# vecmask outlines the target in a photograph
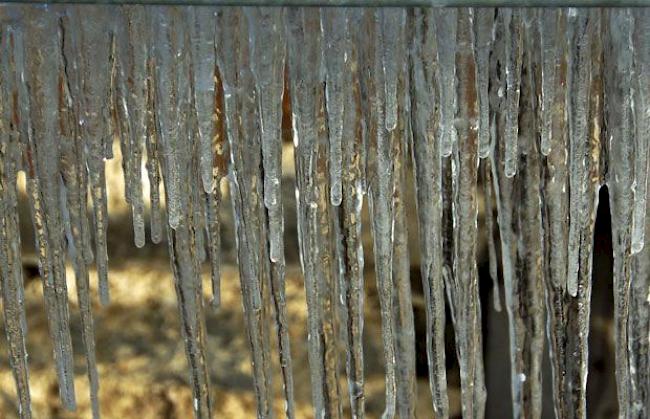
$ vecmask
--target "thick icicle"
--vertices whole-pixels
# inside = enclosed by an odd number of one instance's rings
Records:
[[[199,265],[198,234],[202,234],[200,226],[201,220],[197,219],[196,206],[200,204],[191,185],[199,180],[197,159],[191,159],[195,152],[195,147],[199,147],[191,119],[190,63],[188,50],[189,36],[182,24],[184,16],[179,8],[161,7],[153,11],[150,30],[154,30],[159,41],[154,45],[156,92],[155,108],[158,114],[157,119],[161,125],[163,158],[162,165],[168,212],[168,244],[186,353],[190,370],[190,383],[194,399],[193,410],[196,418],[206,418],[211,416],[211,399],[209,391],[209,377],[206,364],[205,345],[206,334],[203,313],[203,301]]]
[[[586,167],[588,134],[587,128],[590,87],[591,41],[593,24],[589,18],[589,9],[578,9],[569,13],[568,26],[569,51],[567,81],[567,88],[570,93],[567,105],[567,110],[569,129],[569,227],[567,290],[572,297],[577,295],[579,263],[580,254],[584,251],[579,246],[585,214],[581,211],[584,205],[586,184],[588,180]]]
[[[479,158],[486,158],[491,151],[490,132],[489,101],[488,95],[489,83],[489,58],[494,35],[494,26],[495,8],[476,8],[474,11],[474,20],[475,56],[477,72],[477,76],[479,109],[478,133],[479,137]]]
[[[458,132],[458,141],[452,157],[454,239],[453,274],[450,292],[453,301],[454,311],[456,344],[461,373],[461,401],[463,417],[482,418],[484,414],[486,396],[483,374],[483,365],[480,304],[478,289],[478,275],[476,262],[477,250],[477,224],[478,208],[477,204],[478,146],[479,107],[477,89],[477,72],[474,54],[473,21],[474,17],[472,9],[459,9],[456,52],[456,64],[458,79],[456,125]]]
[[[336,276],[338,267],[334,260],[333,225],[332,220],[327,149],[328,141],[326,133],[325,96],[323,85],[320,22],[320,10],[313,8],[290,8],[285,11],[288,51],[293,132],[295,151],[297,185],[298,237],[308,305],[308,350],[315,417],[342,417],[342,411],[338,375],[338,359],[337,340],[339,336],[337,321],[338,293]]]
[[[193,84],[194,102],[197,115],[200,146],[199,150],[200,158],[200,173],[204,191],[209,194],[216,186],[213,171],[213,161],[212,142],[215,132],[215,122],[214,118],[216,93],[215,88],[216,84],[215,80],[216,60],[215,54],[216,20],[216,8],[202,8],[188,7],[188,24],[191,28],[192,61],[193,69]]]
[[[523,44],[522,40],[523,28],[522,9],[514,9],[504,8],[499,11],[502,18],[503,32],[505,39],[504,59],[505,73],[505,125],[503,134],[505,147],[504,151],[505,167],[504,173],[508,177],[514,176],[517,170],[518,152],[518,124]]]
[[[60,395],[64,406],[72,411],[75,407],[73,357],[70,333],[66,278],[64,262],[65,252],[59,189],[57,131],[57,99],[58,73],[53,70],[58,68],[58,57],[60,53],[58,35],[58,17],[46,8],[30,8],[24,15],[27,22],[25,36],[16,31],[14,55],[20,84],[18,89],[21,117],[24,124],[21,137],[25,148],[24,156],[27,179],[27,188],[35,234],[50,334],[54,343],[54,357],[57,368]]]
[[[262,157],[264,172],[264,203],[267,210],[266,216],[268,227],[268,257],[271,262],[270,279],[275,318],[286,403],[286,413],[289,418],[294,417],[293,377],[285,298],[284,224],[281,184],[282,174],[282,109],[284,89],[285,59],[285,40],[283,18],[283,10],[278,8],[247,8],[246,12],[248,16],[249,37],[251,41],[250,55],[251,69],[255,81],[258,117],[261,139]]]
[[[435,31],[433,11],[429,9],[415,9],[412,20],[413,32],[411,52],[411,70],[413,138],[411,148],[415,176],[421,264],[420,268],[426,308],[426,347],[429,372],[429,384],[432,395],[433,409],[436,417],[446,418],[449,414],[445,359],[445,315],[444,284],[442,276],[443,253],[442,246],[442,197],[440,145],[436,137],[435,98],[434,84],[435,80]]]
[[[641,251],[645,244],[645,227],[648,222],[646,207],[647,196],[650,185],[649,179],[650,165],[650,11],[647,7],[635,11],[634,54],[634,98],[635,126],[636,130],[635,139],[634,176],[634,204],[632,225],[631,249],[633,254]]]
[[[14,98],[17,91],[13,46],[15,42],[15,29],[11,26],[5,26],[0,33],[0,49],[1,53],[0,70],[0,122],[4,130],[0,136],[0,286],[9,361],[13,373],[18,399],[18,413],[20,418],[31,419],[31,405],[27,359],[26,340],[27,329],[25,317],[23,277],[21,258],[21,246],[18,209],[18,195],[16,185],[18,171],[21,165],[20,140],[20,118],[19,107]]]
[[[254,78],[250,68],[245,65],[250,58],[247,21],[240,9],[221,9],[218,14],[217,27],[218,50],[217,61],[223,82],[225,119],[230,150],[230,169],[229,178],[237,238],[238,256],[244,308],[249,341],[251,348],[258,417],[273,417],[269,343],[269,325],[264,302],[263,291],[268,280],[269,270],[266,246],[266,215],[264,211],[262,168],[262,149],[256,109]]]
[[[344,8],[323,8],[321,16],[321,29],[324,42],[323,57],[325,72],[325,87],[330,159],[329,163],[331,188],[330,197],[333,205],[340,205],[342,200],[342,166],[343,152],[342,147],[345,103],[348,85],[344,84],[346,75],[345,69],[350,58],[350,41],[348,33],[348,11]]]
[[[632,114],[632,90],[633,58],[632,39],[634,28],[633,12],[628,9],[612,9],[607,11],[608,24],[606,51],[612,55],[612,62],[606,67],[605,82],[605,117],[609,152],[608,161],[608,184],[612,222],[612,233],[614,264],[614,304],[617,392],[620,417],[627,417],[631,414],[630,397],[630,366],[628,330],[630,295],[631,230],[633,203],[632,187],[634,176],[634,146]]]
[[[433,11],[437,44],[437,69],[439,109],[440,152],[443,157],[451,156],[453,144],[455,143],[457,134],[454,121],[456,112],[456,65],[455,61],[456,49],[457,15],[457,9],[452,8],[446,9],[436,7]]]

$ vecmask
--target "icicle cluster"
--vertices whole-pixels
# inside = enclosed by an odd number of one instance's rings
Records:
[[[426,344],[433,409],[437,417],[449,416],[444,344],[445,300],[450,307],[461,374],[463,417],[483,418],[486,400],[477,263],[479,197],[484,197],[490,267],[497,310],[501,308],[496,269],[500,252],[509,329],[513,415],[536,418],[541,416],[541,366],[547,329],[556,417],[585,417],[593,235],[600,187],[609,187],[613,232],[617,391],[621,418],[650,416],[649,304],[650,266],[648,207],[650,136],[650,9],[446,9],[244,8],[109,6],[4,6],[0,8],[0,266],[4,323],[22,418],[31,417],[16,180],[24,171],[61,399],[66,409],[76,408],[65,265],[72,263],[78,294],[93,416],[100,417],[88,267],[96,264],[100,302],[109,303],[105,161],[112,158],[113,139],[119,140],[136,247],[145,245],[143,162],[150,185],[150,239],[157,244],[166,232],[197,418],[210,418],[212,406],[199,264],[210,258],[214,307],[219,306],[221,180],[227,179],[234,213],[243,304],[252,358],[258,417],[272,417],[272,341],[278,345],[287,417],[294,417],[292,366],[285,299],[281,152],[284,132],[291,127],[295,151],[297,220],[308,313],[308,349],[315,417],[341,417],[346,403],[339,377],[345,371],[351,416],[364,418],[364,251],[362,245],[362,208],[366,195],[370,210],[386,376],[385,418],[415,416],[415,349],[406,219],[406,182],[415,181],[422,284],[426,303]],[[166,206],[160,204],[163,184]]]

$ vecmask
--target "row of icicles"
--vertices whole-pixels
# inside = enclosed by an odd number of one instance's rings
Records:
[[[227,178],[234,210],[243,304],[252,358],[258,418],[272,418],[271,341],[277,340],[287,417],[295,418],[291,359],[284,291],[283,210],[281,188],[282,127],[293,127],[300,252],[308,307],[308,350],[315,417],[341,417],[344,411],[338,377],[345,370],[352,417],[364,417],[363,305],[364,291],[361,210],[366,194],[370,209],[385,361],[386,417],[414,417],[415,354],[405,215],[405,181],[415,179],[422,276],[427,318],[426,345],[435,417],[449,416],[444,348],[445,298],[451,308],[461,380],[463,418],[483,418],[486,399],[477,272],[477,196],[485,195],[491,273],[496,285],[495,228],[498,232],[509,329],[514,417],[541,417],[541,371],[545,334],[548,330],[555,412],[558,418],[585,417],[593,233],[599,187],[609,188],[614,249],[616,373],[620,418],[650,416],[649,306],[650,252],[644,244],[650,225],[646,217],[650,134],[650,9],[575,9],[235,8],[116,6],[2,6],[0,10],[0,268],[6,336],[23,419],[31,417],[16,181],[18,172],[24,170],[61,400],[68,409],[76,408],[65,268],[66,259],[74,268],[94,418],[100,415],[88,271],[93,260],[98,271],[100,302],[109,303],[106,242],[107,212],[104,163],[112,157],[112,140],[119,137],[127,201],[132,211],[135,245],[146,243],[141,163],[146,154],[146,174],[150,183],[151,242],[158,243],[166,233],[197,418],[210,417],[212,408],[200,272],[201,254],[210,256],[214,305],[219,306],[220,239],[219,234],[220,179]],[[166,207],[160,205],[160,182],[164,183]]]

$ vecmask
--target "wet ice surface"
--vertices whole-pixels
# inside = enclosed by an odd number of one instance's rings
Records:
[[[463,417],[484,417],[486,399],[477,261],[479,201],[484,198],[490,270],[498,297],[498,265],[502,273],[509,332],[512,407],[516,417],[541,417],[541,367],[546,338],[550,352],[554,409],[558,417],[585,417],[593,237],[600,187],[608,186],[612,218],[617,395],[621,417],[647,417],[650,403],[649,320],[648,178],[650,146],[650,12],[646,9],[316,9],[107,6],[2,6],[0,37],[0,264],[2,304],[9,359],[17,389],[19,416],[31,417],[17,178],[24,175],[60,397],[65,408],[74,409],[80,397],[74,389],[66,262],[73,266],[93,417],[99,417],[98,379],[89,268],[97,268],[99,301],[109,304],[108,217],[105,165],[116,139],[121,150],[126,202],[132,215],[135,246],[145,246],[145,206],[149,207],[151,242],[158,243],[166,233],[195,417],[211,417],[216,402],[211,391],[201,265],[209,258],[213,307],[220,306],[222,180],[227,180],[236,237],[246,339],[249,343],[258,417],[273,417],[275,364],[279,367],[287,418],[297,415],[286,301],[282,151],[285,138],[294,139],[296,215],[301,265],[307,304],[306,332],[312,402],[315,417],[365,416],[364,331],[364,231],[371,231],[385,376],[385,417],[415,417],[415,339],[408,242],[419,239],[420,269],[426,312],[426,355],[433,412],[442,418],[450,415],[445,357],[458,357]],[[407,188],[416,189],[417,231],[407,229]],[[456,353],[445,353],[444,323],[453,323]],[[371,218],[362,226],[363,202],[368,204]],[[145,196],[143,167],[147,173],[149,200]],[[445,319],[445,298],[452,316]]]

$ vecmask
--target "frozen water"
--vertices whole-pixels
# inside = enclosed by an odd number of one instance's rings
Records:
[[[209,258],[214,308],[220,305],[222,179],[227,178],[233,209],[244,314],[250,347],[258,417],[273,418],[273,356],[278,355],[287,417],[296,417],[285,285],[283,186],[282,149],[289,124],[293,134],[299,248],[307,301],[307,344],[315,417],[342,417],[349,404],[352,417],[365,417],[364,358],[364,231],[371,231],[385,373],[385,418],[415,416],[415,337],[411,290],[409,206],[416,204],[420,267],[426,312],[426,351],[433,410],[438,418],[450,415],[445,362],[445,303],[449,303],[461,375],[463,416],[483,418],[486,400],[477,260],[481,228],[485,226],[495,309],[501,309],[501,292],[509,321],[512,399],[515,417],[541,417],[541,365],[546,336],[552,365],[552,393],[556,417],[585,417],[593,238],[599,189],[606,184],[610,194],[613,238],[617,392],[621,417],[647,417],[650,403],[648,348],[648,205],[650,154],[650,12],[646,9],[595,9],[215,8],[147,6],[61,6],[1,5],[0,10],[0,280],[5,330],[21,418],[31,417],[17,182],[18,172],[24,171],[60,395],[66,409],[76,408],[65,264],[74,267],[93,416],[99,418],[98,382],[89,278],[90,264],[96,263],[101,304],[109,303],[107,195],[104,166],[116,139],[121,149],[126,199],[133,219],[133,240],[139,248],[145,244],[145,206],[149,203],[151,241],[157,243],[167,234],[196,417],[210,417],[212,409],[200,264]],[[150,187],[149,197],[143,196],[143,158]],[[371,218],[362,221],[366,196]],[[346,374],[348,399],[342,389],[341,374]]]

